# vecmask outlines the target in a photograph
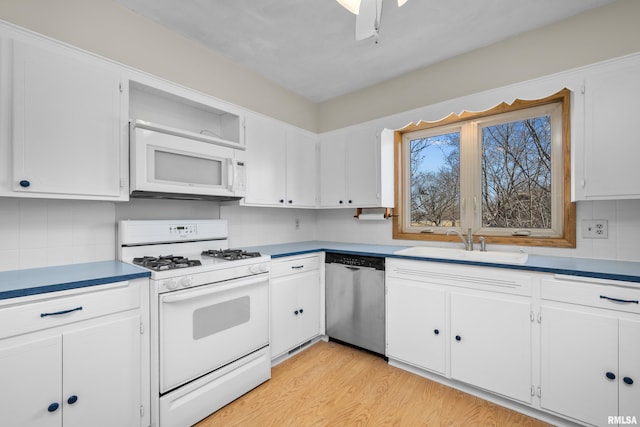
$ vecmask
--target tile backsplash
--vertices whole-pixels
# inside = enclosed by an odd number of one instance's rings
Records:
[[[115,251],[115,203],[60,200],[0,198],[0,271],[114,259]]]
[[[251,208],[240,206],[220,206],[216,203],[164,200],[133,200],[126,203],[62,200],[0,198],[0,271],[88,262],[114,259],[116,246],[116,222],[121,219],[166,219],[175,218],[210,219],[221,218],[229,220],[230,245],[239,247],[307,240],[323,240],[396,245],[414,245],[416,242],[398,241],[391,239],[391,221],[358,223],[353,217],[354,210],[308,210],[269,208]],[[579,202],[577,212],[577,249],[525,248],[528,253],[543,255],[640,261],[640,200]],[[581,236],[580,221],[591,219],[608,220],[608,239],[588,239]],[[497,247],[489,249],[518,249]]]

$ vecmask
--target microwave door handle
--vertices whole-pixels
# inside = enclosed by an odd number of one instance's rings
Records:
[[[234,186],[235,165],[233,159],[228,159],[228,166],[227,170],[228,178],[227,185],[228,183],[228,189],[233,192]]]

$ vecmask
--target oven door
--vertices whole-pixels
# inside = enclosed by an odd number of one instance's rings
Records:
[[[203,375],[267,345],[269,336],[268,297],[268,274],[263,274],[159,295],[160,392],[164,393]]]

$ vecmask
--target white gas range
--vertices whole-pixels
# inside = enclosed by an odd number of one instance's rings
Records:
[[[150,287],[151,421],[153,427],[190,426],[270,378],[269,323],[269,257],[256,253],[228,249],[227,223],[223,220],[147,220],[141,221],[120,221],[118,228],[118,259],[151,270]]]

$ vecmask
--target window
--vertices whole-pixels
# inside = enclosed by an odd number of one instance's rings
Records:
[[[570,146],[569,124],[570,92],[566,89],[548,98],[532,101],[517,100],[511,105],[502,104],[488,111],[450,116],[438,122],[412,125],[396,132],[396,216],[394,220],[394,239],[456,240],[457,236],[446,236],[447,230],[456,229],[464,233],[470,228],[473,234],[485,236],[487,243],[564,247],[575,247],[575,206],[570,200]]]

